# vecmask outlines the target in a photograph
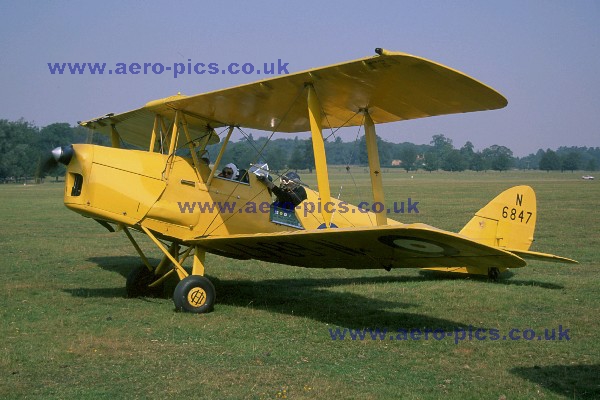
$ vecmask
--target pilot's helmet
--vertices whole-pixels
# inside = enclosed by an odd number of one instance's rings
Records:
[[[289,187],[294,187],[299,185],[306,186],[308,186],[302,182],[299,175],[295,172],[291,171],[281,176],[281,179],[282,185]]]
[[[230,179],[237,179],[239,173],[238,169],[236,165],[232,163],[228,163],[223,170],[223,176],[224,176]]]

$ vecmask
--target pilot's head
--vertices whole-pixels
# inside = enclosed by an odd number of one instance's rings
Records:
[[[238,175],[238,170],[236,165],[232,163],[228,163],[223,169],[220,175],[220,176],[224,177],[228,179],[236,179]]]
[[[298,174],[294,172],[287,172],[287,173],[281,176],[281,186],[284,188],[290,189],[290,190],[304,184],[301,180]]]
[[[227,168],[227,167],[222,170],[222,176],[226,178],[232,179],[233,177],[233,170],[231,168]]]

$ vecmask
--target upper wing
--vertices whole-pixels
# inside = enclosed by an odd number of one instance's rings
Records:
[[[120,136],[125,142],[144,148],[148,146],[150,136],[152,132],[156,115],[161,115],[168,130],[174,119],[175,110],[166,103],[187,97],[183,95],[176,95],[168,98],[149,102],[144,107],[134,110],[119,114],[108,114],[104,116],[81,122],[80,125],[100,132],[109,135],[111,134],[111,125],[114,125]],[[208,143],[213,144],[218,142],[218,137],[213,133],[213,129],[224,126],[224,125],[215,121],[200,116],[187,114],[186,117],[189,132],[193,139],[204,137],[204,135],[211,135]]]
[[[171,120],[176,110],[182,110],[191,128],[202,129],[227,125],[282,132],[301,132],[310,130],[307,108],[306,84],[314,87],[323,111],[322,127],[361,126],[363,118],[360,111],[367,108],[375,124],[440,115],[503,108],[507,103],[506,99],[493,89],[460,72],[426,59],[402,53],[383,52],[383,55],[365,58],[287,75],[226,89],[188,97],[180,95],[150,102],[145,107],[124,114],[104,117],[100,120],[85,121],[82,125],[110,133],[110,123],[120,124],[119,133],[125,139],[143,134],[150,135],[155,112]]]
[[[296,266],[320,268],[374,269],[385,268],[463,267],[468,266],[510,268],[521,267],[526,264],[521,258],[509,252],[475,242],[469,239],[422,224],[413,224],[397,226],[347,228],[246,235],[236,235],[224,237],[210,237],[195,239],[188,243],[201,246],[210,252],[233,258],[254,259]]]

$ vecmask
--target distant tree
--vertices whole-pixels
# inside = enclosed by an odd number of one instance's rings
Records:
[[[460,153],[462,157],[466,163],[467,167],[465,168],[471,168],[472,161],[475,154],[474,149],[474,145],[469,141],[467,141],[460,150]]]
[[[487,164],[481,152],[477,152],[473,154],[469,168],[470,169],[474,171],[484,171],[488,169]]]
[[[588,171],[596,171],[597,167],[596,160],[594,159],[590,159],[587,164],[586,169]]]
[[[377,144],[380,161],[381,166],[382,165],[390,165],[392,160],[392,153],[390,143],[387,142],[378,136],[376,136],[377,140]]]
[[[569,152],[562,160],[561,164],[561,169],[562,171],[569,170],[573,171],[579,169],[579,163],[580,157],[579,153],[575,152]]]
[[[536,169],[539,164],[539,160],[544,153],[543,150],[538,150],[537,154],[531,153],[524,157],[515,159],[515,166],[519,169]]]
[[[433,147],[433,152],[435,152],[439,160],[443,159],[447,152],[453,149],[452,141],[450,138],[446,138],[443,134],[433,135],[431,142],[430,143]]]
[[[303,148],[301,147],[304,145],[300,143],[297,136],[294,141],[294,145],[288,165],[289,168],[294,170],[307,168],[307,164],[305,159],[303,155]]]
[[[425,170],[430,172],[435,171],[439,169],[440,161],[436,152],[431,150],[427,152],[426,152],[424,156],[424,162],[423,166]]]
[[[441,166],[443,170],[448,171],[464,171],[468,166],[467,162],[460,151],[455,149],[452,149],[446,153],[442,161]]]
[[[499,171],[503,171],[507,170],[512,166],[513,160],[513,154],[511,150],[504,146],[497,145],[493,145],[483,150],[482,155],[485,161],[491,169]]]
[[[402,166],[407,172],[413,169],[415,169],[415,163],[417,155],[417,152],[415,146],[405,146],[402,151],[401,154]]]
[[[337,165],[346,165],[350,162],[349,160],[352,150],[352,149],[356,148],[356,143],[344,143],[340,136],[336,136],[334,141],[326,141],[325,146],[328,164]]]
[[[439,134],[433,136],[430,144],[417,145],[410,143],[389,143],[377,137],[378,148],[381,165],[389,165],[392,159],[402,159],[402,167],[408,171],[420,167],[432,172],[441,168],[450,171],[459,171],[466,168],[478,171],[492,169],[503,171],[515,165],[519,168],[538,168],[542,170],[575,170],[583,168],[589,171],[596,171],[600,163],[600,147],[560,147],[555,151],[541,149],[520,159],[514,157],[511,150],[503,146],[495,145],[481,151],[475,151],[472,143],[468,141],[458,150],[454,149],[451,139]],[[24,120],[12,121],[0,119],[0,178],[42,176],[41,163],[53,148],[74,143],[91,143],[111,146],[110,137],[79,126],[72,127],[67,123],[55,123],[39,128]],[[269,139],[262,137],[255,140],[250,133],[247,138],[229,143],[221,163],[235,162],[241,169],[253,162],[268,162],[272,169],[314,169],[314,158],[311,140],[285,139]],[[328,163],[336,165],[358,164],[367,165],[368,161],[365,137],[353,142],[343,142],[339,136],[335,136],[335,140],[325,142]],[[213,158],[220,150],[222,143],[207,147]],[[64,173],[64,166],[59,166],[52,174]],[[123,148],[133,148],[130,144],[122,142]]]
[[[38,166],[42,154],[35,145],[39,139],[38,133],[38,129],[30,123],[21,119],[21,120],[13,122],[6,120],[0,120],[0,177],[12,177],[16,178],[26,176],[33,176]]]
[[[38,146],[41,150],[50,151],[59,146],[67,145],[73,143],[86,143],[88,134],[87,130],[83,131],[74,132],[74,129],[67,123],[55,123],[42,128],[39,132],[39,137]]]
[[[540,170],[544,170],[548,172],[552,170],[560,170],[561,166],[561,161],[557,154],[553,150],[548,149],[540,159],[539,168]]]
[[[304,146],[303,153],[303,157],[305,161],[306,168],[308,168],[310,173],[312,173],[312,172],[315,167],[315,162],[313,148],[312,140],[306,140]]]
[[[532,168],[539,169],[539,165],[541,160],[545,153],[546,152],[542,149],[539,149],[536,153],[535,157],[531,160],[531,164]]]
[[[594,148],[588,148],[586,152],[588,159],[588,163],[593,167],[592,171],[596,170],[598,165],[600,165],[600,147],[596,147]],[[595,161],[591,164],[590,164],[590,160],[591,161]]]
[[[493,160],[491,164],[491,168],[494,170],[501,171],[505,171],[509,169],[511,167],[512,163],[512,157],[506,154],[501,153]]]
[[[362,166],[368,165],[368,152],[366,142],[366,136],[363,135],[360,139],[358,143],[358,148],[356,156],[357,156],[357,163],[360,165],[364,165]]]
[[[251,139],[251,134],[249,138],[244,138],[237,142],[232,146],[228,146],[224,158],[221,162],[222,165],[231,162],[235,163],[240,169],[243,166],[248,166],[252,163],[254,163],[265,160],[264,158],[258,159],[259,158],[257,150],[261,149]]]
[[[263,152],[264,156],[263,158],[268,164],[271,170],[276,170],[276,171],[284,169],[287,165],[288,160],[287,157],[287,153],[279,146],[267,146]]]

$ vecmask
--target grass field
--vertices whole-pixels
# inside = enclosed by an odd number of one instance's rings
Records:
[[[125,298],[125,276],[140,262],[124,233],[110,233],[99,225],[67,210],[62,203],[62,185],[49,183],[29,186],[0,185],[1,319],[0,398],[257,398],[359,398],[363,399],[460,398],[512,399],[600,398],[600,256],[599,182],[580,180],[581,174],[528,172],[488,173],[413,173],[391,170],[385,172],[386,202],[419,200],[419,214],[400,215],[402,222],[422,222],[457,232],[488,200],[512,185],[529,184],[537,191],[538,222],[533,249],[578,259],[578,266],[532,262],[525,268],[507,272],[497,283],[475,278],[453,278],[411,270],[375,271],[313,270],[207,255],[207,273],[218,291],[215,312],[203,315],[175,313],[171,299]],[[389,340],[400,328],[454,332],[471,328],[508,334],[511,329],[533,329],[543,340],[467,340],[443,339]],[[342,169],[332,169],[332,193],[350,201],[371,201],[369,178],[362,168],[354,168],[354,184]],[[332,340],[330,330],[373,328],[388,329],[385,340]],[[156,259],[160,256],[145,237],[137,235],[146,252]],[[545,330],[556,330],[556,340],[545,340]],[[314,185],[315,175],[302,174],[303,180]],[[559,325],[569,333],[558,340]]]

